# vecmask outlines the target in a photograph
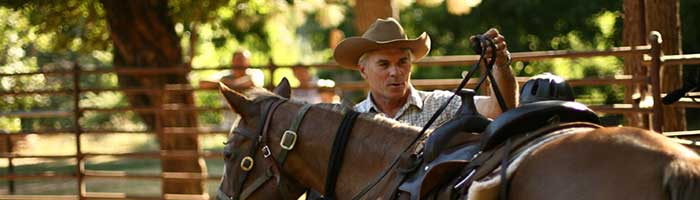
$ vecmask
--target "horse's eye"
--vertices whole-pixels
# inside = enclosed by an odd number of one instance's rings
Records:
[[[230,145],[226,145],[223,152],[225,161],[230,159],[233,154],[233,152],[232,152],[230,147],[228,146]]]

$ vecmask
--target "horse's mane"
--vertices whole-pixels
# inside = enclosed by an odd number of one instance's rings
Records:
[[[381,115],[374,113],[361,113],[359,118],[374,122],[381,126],[386,126],[392,129],[397,129],[401,132],[411,131],[416,132],[420,131],[420,127],[412,126]],[[271,98],[279,98],[279,96],[263,88],[254,87],[243,92],[249,98],[256,102],[264,101]],[[314,105],[315,106],[329,111],[341,113],[345,113],[345,111],[353,107],[345,104],[329,103],[319,103]],[[289,100],[300,104],[304,104],[304,102],[297,101],[293,99]]]

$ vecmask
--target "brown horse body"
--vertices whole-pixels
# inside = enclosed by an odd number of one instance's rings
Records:
[[[559,138],[532,152],[511,178],[508,195],[511,199],[700,199],[700,157],[690,150],[655,133],[635,128],[601,128],[593,131]],[[342,113],[317,106],[312,107],[304,117],[298,132],[299,137],[284,166],[274,167],[274,158],[281,149],[279,144],[283,132],[288,129],[302,104],[285,101],[274,112],[267,130],[267,142],[273,156],[265,159],[260,153],[254,157],[255,163],[242,187],[251,187],[254,178],[266,173],[266,169],[274,169],[275,177],[250,193],[249,199],[264,199],[297,198],[308,188],[325,193],[324,182],[335,133],[342,119]],[[347,145],[336,188],[337,199],[351,199],[387,169],[403,150],[412,145],[411,141],[419,134],[419,129],[403,125],[373,115],[363,114],[352,128]],[[236,112],[242,115],[242,121],[238,128],[246,127],[253,131],[260,125],[257,119],[265,109],[262,105],[282,98],[269,93],[254,93],[251,99],[224,87],[222,92]],[[239,194],[234,193],[235,179],[241,175],[240,161],[244,155],[234,155],[226,159],[226,171],[220,187],[220,197],[237,199]],[[399,172],[392,171],[366,194],[362,199],[391,199],[397,184],[392,182]],[[250,151],[252,141],[234,134],[228,147],[240,153]],[[288,97],[288,88],[283,84],[282,89],[276,89],[276,94]],[[283,186],[280,178],[291,179]],[[286,194],[280,194],[278,187],[284,187]]]
[[[700,199],[700,159],[697,154],[682,146],[672,142],[659,134],[636,128],[602,128],[587,132],[564,137],[546,144],[532,153],[518,168],[511,180],[510,195],[516,199]]]

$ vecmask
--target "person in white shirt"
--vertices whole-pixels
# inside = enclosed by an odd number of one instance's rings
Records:
[[[337,63],[346,68],[358,70],[369,85],[369,93],[366,99],[355,105],[354,109],[359,112],[374,112],[396,120],[416,126],[424,126],[433,114],[453,93],[448,91],[436,91],[428,92],[415,89],[411,84],[410,79],[412,63],[426,56],[430,49],[430,37],[425,33],[414,39],[409,40],[399,22],[392,18],[376,20],[362,36],[346,38],[334,49],[334,58]],[[512,109],[516,104],[517,84],[509,65],[510,57],[504,37],[495,29],[491,29],[482,35],[488,37],[496,43],[497,58],[493,72],[507,106]],[[500,114],[501,111],[493,92],[491,96],[475,96],[475,102],[478,112],[487,117],[494,118]],[[460,98],[455,98],[430,128],[434,128],[454,117],[461,104]],[[493,50],[489,46],[485,54],[490,56]]]

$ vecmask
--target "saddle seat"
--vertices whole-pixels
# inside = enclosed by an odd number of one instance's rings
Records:
[[[543,101],[526,104],[510,110],[502,114],[489,124],[481,135],[481,151],[487,151],[501,144],[507,139],[517,135],[527,133],[551,124],[573,122],[587,122],[596,124],[600,124],[600,120],[596,114],[586,106],[580,103],[568,101],[548,100],[550,101]]]
[[[427,139],[424,146],[422,158],[424,162],[428,163],[436,159],[444,150],[453,148],[466,143],[476,143],[479,139],[478,133],[483,132],[491,120],[483,116],[477,112],[473,99],[475,92],[470,89],[462,89],[456,93],[461,97],[462,104],[454,118],[446,122],[442,125],[434,130]]]

